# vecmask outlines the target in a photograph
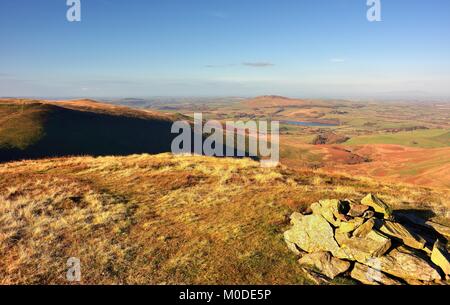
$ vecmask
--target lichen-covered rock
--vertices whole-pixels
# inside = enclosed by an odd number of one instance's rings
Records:
[[[340,258],[345,258],[363,263],[368,260],[372,258],[380,257],[388,251],[391,246],[391,240],[385,236],[375,230],[371,230],[366,236],[362,237],[352,237],[348,234],[344,234],[336,233],[335,238],[341,248],[340,252],[338,252],[336,256]]]
[[[359,263],[355,263],[355,265],[350,274],[352,278],[366,285],[402,285],[401,282],[391,278],[379,270],[370,267]]]
[[[329,285],[331,282],[331,280],[324,275],[314,271],[308,268],[301,268],[301,269],[308,280],[317,285]]]
[[[305,268],[311,268],[316,271],[326,276],[331,279],[333,279],[338,275],[343,273],[350,268],[350,262],[345,261],[334,257],[328,252],[324,252],[323,251],[304,255],[299,261],[300,265],[301,265]]]
[[[450,275],[450,257],[445,247],[438,241],[436,241],[433,247],[432,253],[431,256],[431,261],[442,269],[442,270],[446,275]]]
[[[290,216],[290,220],[291,224],[296,225],[294,224],[300,223],[302,218],[304,217],[301,213],[297,212],[295,212]]]
[[[311,205],[311,209],[313,214],[322,216],[324,218],[331,224],[336,227],[340,226],[341,221],[346,221],[345,215],[348,210],[348,202],[343,201],[335,199],[328,200],[322,200],[318,202]]]
[[[289,241],[285,239],[285,241],[287,245],[288,249],[296,255],[300,255],[301,253],[301,252],[296,245],[296,244]]]
[[[449,255],[445,246],[435,241],[441,237],[436,231],[447,237],[447,227],[424,220],[418,222],[413,213],[412,220],[404,217],[402,211],[396,211],[394,219],[392,210],[388,205],[374,195],[370,194],[359,203],[351,199],[347,200],[321,200],[311,205],[309,216],[298,213],[291,214],[291,229],[285,232],[284,237],[289,248],[297,255],[303,255],[299,262],[308,277],[314,282],[320,284],[329,284],[330,280],[341,274],[345,273],[350,269],[351,261],[355,261],[350,276],[364,284],[373,285],[396,285],[404,283],[418,285],[443,284],[449,284],[450,262]],[[406,221],[404,225],[398,221]]]
[[[428,220],[428,221],[410,213],[406,213],[403,211],[397,211],[395,216],[405,223],[411,223],[425,228],[434,230],[440,234],[444,237],[449,240],[450,238],[450,227]]]
[[[450,240],[450,227],[439,224],[435,222],[430,221],[426,221],[425,224],[428,227],[433,229],[437,232],[443,236],[447,239]]]
[[[392,219],[392,208],[383,201],[376,196],[372,194],[369,194],[361,200],[361,204],[366,205],[372,207],[375,211],[375,212],[383,214],[385,219]]]
[[[336,229],[336,232],[341,233],[350,233],[352,232],[364,223],[365,219],[360,217],[356,217],[346,222],[341,222],[340,226]]]
[[[377,220],[376,223],[377,229],[381,231],[382,233],[400,240],[406,245],[413,248],[421,250],[424,249],[426,241],[419,236],[409,231],[406,227],[399,223],[386,220]]]
[[[375,216],[375,212],[371,210],[369,210],[365,212],[364,213],[362,217],[366,219],[369,219]]]
[[[361,204],[358,204],[350,203],[350,210],[346,214],[352,217],[361,217],[363,216],[365,212],[369,210],[369,206]]]
[[[363,224],[356,229],[353,233],[353,237],[363,238],[363,237],[367,236],[368,233],[371,232],[375,225],[375,221],[372,217],[371,219],[369,219]]]
[[[399,249],[394,249],[388,254],[378,258],[369,260],[364,262],[360,262],[374,268],[402,279],[417,280],[428,282],[440,280],[441,278],[437,270],[424,258],[417,254],[404,252]]]
[[[327,251],[333,253],[339,252],[339,246],[335,240],[333,230],[330,224],[320,215],[307,215],[299,219],[292,228],[284,233],[284,237],[287,242],[294,243],[301,249],[309,253],[321,251]]]

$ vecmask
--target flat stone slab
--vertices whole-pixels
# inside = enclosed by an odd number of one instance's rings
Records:
[[[298,217],[292,228],[284,233],[284,237],[287,242],[293,243],[303,250],[309,253],[323,251],[334,253],[332,254],[339,252],[340,248],[335,239],[333,230],[330,224],[320,215],[306,215],[308,216]]]
[[[359,263],[355,263],[355,265],[350,274],[352,278],[366,285],[401,285],[403,284],[399,281],[391,278],[384,273],[380,271],[365,265]]]
[[[399,278],[413,280],[418,280],[428,282],[439,280],[441,280],[441,277],[436,269],[426,260],[415,254],[403,252],[398,249],[395,249],[386,255],[378,258],[369,260],[361,263]]]
[[[351,265],[350,262],[339,259],[334,257],[328,252],[317,252],[315,253],[307,254],[302,257],[299,261],[300,265],[306,268],[311,268],[316,271],[326,276],[331,279],[333,279],[338,275],[343,273],[349,269]]]

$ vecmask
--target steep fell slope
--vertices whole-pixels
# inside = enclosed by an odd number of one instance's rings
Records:
[[[0,162],[28,158],[35,158],[74,155],[125,155],[135,153],[158,153],[170,151],[171,142],[175,135],[170,132],[174,117],[121,107],[113,106],[87,101],[58,102],[30,101],[21,102],[14,100],[0,102]]]

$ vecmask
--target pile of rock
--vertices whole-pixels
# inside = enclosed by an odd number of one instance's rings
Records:
[[[319,284],[327,283],[339,275],[348,276],[364,284],[382,284],[386,285],[407,284],[437,284],[448,283],[450,271],[450,262],[448,253],[446,248],[448,228],[441,225],[439,233],[429,224],[421,224],[417,221],[402,217],[402,223],[386,203],[370,193],[359,202],[352,200],[323,200],[311,205],[310,212],[306,215],[296,212],[291,215],[292,228],[284,233],[285,240],[289,248],[295,253],[300,256],[299,263],[309,277]]]

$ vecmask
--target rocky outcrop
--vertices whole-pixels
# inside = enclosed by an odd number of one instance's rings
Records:
[[[366,261],[365,264],[371,267],[400,278],[405,279],[425,281],[431,281],[440,280],[441,278],[438,272],[430,263],[430,262],[424,259],[417,254],[403,252],[399,249],[394,249],[388,254],[379,258]]]
[[[378,270],[365,265],[359,263],[355,263],[354,267],[351,272],[350,275],[352,278],[366,285],[400,285],[403,284],[399,281],[391,278]]]
[[[450,259],[449,255],[447,251],[440,241],[436,241],[433,247],[431,258],[432,262],[441,268],[442,270],[447,276],[450,275]]]
[[[374,230],[370,230],[365,236],[361,237],[351,237],[347,234],[336,234],[335,237],[342,251],[339,252],[340,257],[349,259],[353,261],[358,261],[363,263],[372,258],[376,258],[381,256],[387,252],[391,246],[391,240],[385,236],[378,232]],[[341,255],[343,251],[344,255]]]
[[[429,220],[427,221],[410,213],[406,213],[401,211],[397,211],[399,212],[396,212],[396,217],[400,220],[405,223],[410,223],[424,228],[427,229],[433,230],[437,232],[447,239],[450,239],[450,227],[445,226],[434,222]]]
[[[361,204],[350,203],[350,209],[347,214],[352,217],[361,217],[363,216],[365,212],[369,210],[369,206]]]
[[[344,214],[348,208],[348,204],[339,200],[322,200],[318,202],[311,205],[311,209],[314,214],[320,215],[324,218],[331,224],[335,226],[339,226],[342,220],[345,220]]]
[[[299,262],[309,278],[319,284],[326,284],[332,279],[339,275],[351,277],[364,284],[376,285],[419,284],[441,283],[444,276],[449,274],[450,268],[449,258],[446,247],[437,241],[439,234],[433,237],[433,243],[427,244],[430,239],[428,231],[427,240],[421,236],[420,232],[414,231],[406,224],[400,223],[394,216],[392,208],[386,203],[373,194],[369,194],[360,201],[331,199],[323,200],[312,204],[310,210],[312,214],[306,215],[296,212],[292,214],[291,221],[292,227],[284,233],[285,240],[291,250],[297,255],[301,256]]]
[[[357,217],[345,222],[341,222],[339,226],[336,230],[335,232],[338,233],[350,233],[354,231],[358,228],[364,223],[365,219],[361,217]]]
[[[408,230],[406,227],[399,223],[390,221],[382,220],[378,220],[377,223],[381,232],[391,237],[399,239],[406,245],[413,248],[421,250],[425,248],[425,239],[421,237],[416,235]]]
[[[336,276],[345,272],[349,269],[351,265],[350,262],[339,259],[334,257],[328,252],[314,252],[316,253],[307,254],[302,257],[299,261],[300,265],[308,269],[319,272],[324,275],[333,280]]]
[[[307,279],[309,279],[309,280],[317,285],[328,285],[331,283],[331,279],[330,279],[324,275],[309,268],[302,268],[302,270]]]
[[[392,217],[392,209],[383,201],[377,197],[372,194],[369,194],[361,200],[361,204],[368,206],[373,208],[375,212],[383,214],[385,219],[391,219]]]
[[[375,220],[372,218],[371,218],[367,220],[367,221],[357,228],[356,229],[353,233],[353,237],[360,238],[366,237],[368,233],[372,231],[374,226],[375,226]]]
[[[308,215],[304,216],[295,223],[292,228],[284,233],[284,237],[287,242],[292,243],[299,247],[300,249],[309,253],[323,251],[327,251],[333,253],[337,253],[341,250],[334,238],[334,233],[330,224],[320,215]]]

